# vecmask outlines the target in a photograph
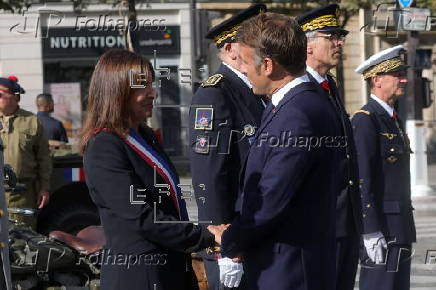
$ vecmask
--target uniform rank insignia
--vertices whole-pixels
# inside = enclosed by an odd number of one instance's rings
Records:
[[[396,138],[397,134],[391,133],[379,133],[382,135],[386,137],[390,140],[392,140],[395,136]]]
[[[209,136],[198,135],[196,140],[194,148],[194,152],[202,154],[208,154],[209,152]]]
[[[247,136],[253,136],[255,133],[255,127],[250,124],[248,124],[244,126],[244,134]]]
[[[199,130],[212,130],[213,126],[212,128],[213,122],[212,124],[213,118],[213,108],[196,108],[194,129]]]
[[[394,156],[389,156],[387,159],[388,162],[392,163],[396,162],[398,158]]]
[[[361,113],[363,113],[367,115],[370,115],[370,112],[365,110],[358,110],[354,112],[354,114]]]
[[[201,84],[202,87],[213,86],[214,86],[219,83],[223,76],[222,74],[217,74],[210,76],[208,79]]]

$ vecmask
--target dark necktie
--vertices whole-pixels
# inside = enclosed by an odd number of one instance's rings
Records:
[[[338,114],[342,115],[343,112],[342,111],[341,106],[338,102],[337,97],[333,95],[333,91],[331,89],[329,82],[326,80],[325,80],[320,83],[320,84],[324,90],[328,93],[328,95],[336,110]],[[341,117],[342,119],[342,116]]]
[[[266,95],[261,95],[260,97],[264,108],[266,108],[270,101],[272,101],[269,99],[271,98]]]
[[[394,110],[392,117],[392,118],[394,121],[396,126],[399,131],[401,139],[403,140],[404,144],[409,145],[401,126],[400,123],[397,113]]]

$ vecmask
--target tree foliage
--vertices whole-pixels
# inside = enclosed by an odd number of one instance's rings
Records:
[[[31,5],[30,0],[29,2],[21,0],[0,0],[0,10],[3,10],[13,12],[21,12],[28,9]]]
[[[431,9],[433,13],[436,13],[436,0],[417,0],[417,7],[423,8],[427,8]]]
[[[286,14],[291,14],[296,11],[305,11],[328,4],[333,3],[338,3],[340,6],[342,22],[341,20],[342,26],[346,25],[351,16],[357,14],[360,8],[370,9],[375,2],[376,1],[370,0],[345,0],[334,2],[336,1],[326,0],[313,1],[301,0],[295,0],[291,1],[287,0],[255,0],[252,2],[259,3],[273,3],[270,11]]]

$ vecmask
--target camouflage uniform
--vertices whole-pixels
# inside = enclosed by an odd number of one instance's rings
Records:
[[[7,192],[6,197],[9,207],[28,208],[36,208],[37,204],[37,194],[41,189],[49,190],[50,176],[51,175],[52,163],[49,153],[48,142],[43,133],[42,125],[34,114],[19,108],[14,114],[7,116],[0,112],[0,120],[2,127],[0,131],[0,136],[3,142],[4,150],[4,163],[12,166],[17,176],[18,184],[26,187],[26,192],[21,192],[15,193]],[[13,218],[26,223],[36,229],[36,219],[33,217],[27,217],[16,215],[9,215]]]

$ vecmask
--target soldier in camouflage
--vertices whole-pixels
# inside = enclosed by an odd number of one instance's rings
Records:
[[[42,125],[34,114],[20,108],[18,104],[20,100],[20,96],[24,91],[18,83],[15,77],[0,78],[0,92],[1,96],[0,101],[0,136],[3,142],[4,150],[4,162],[12,166],[17,176],[18,183],[26,187],[26,191],[18,193],[6,192],[6,198],[9,207],[26,208],[41,208],[48,204],[49,198],[49,184],[52,164],[49,152],[48,141],[44,135]],[[36,229],[36,221],[35,217],[11,216],[12,218],[21,221]]]

